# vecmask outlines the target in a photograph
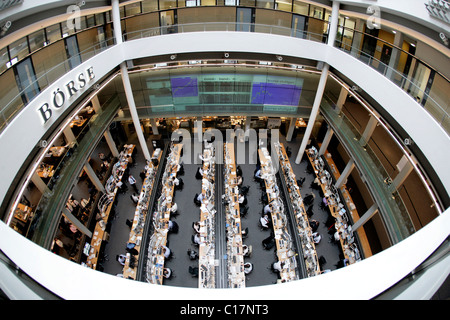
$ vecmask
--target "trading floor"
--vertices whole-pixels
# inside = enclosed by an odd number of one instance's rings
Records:
[[[176,177],[183,180],[184,184],[183,189],[174,191],[173,202],[177,203],[178,209],[176,215],[171,215],[170,220],[175,221],[179,227],[178,233],[168,232],[166,245],[172,251],[172,257],[164,261],[164,268],[169,268],[172,272],[171,277],[163,281],[164,285],[188,287],[199,287],[198,277],[192,275],[189,271],[189,267],[198,267],[198,259],[191,260],[188,254],[189,250],[199,251],[199,246],[193,243],[192,237],[195,233],[193,223],[200,220],[200,208],[193,201],[195,195],[202,191],[202,180],[196,178],[196,173],[202,164],[183,164],[184,172]],[[275,246],[269,249],[264,248],[262,242],[272,234],[270,230],[262,230],[259,222],[264,206],[261,200],[262,191],[259,183],[255,181],[254,174],[257,164],[238,164],[242,170],[243,186],[248,186],[247,202],[248,212],[241,220],[241,230],[247,229],[248,234],[243,240],[244,244],[251,248],[251,254],[243,258],[245,263],[251,263],[253,267],[252,271],[245,275],[245,286],[256,286],[276,283],[279,279],[278,274],[272,271],[271,265],[277,261]],[[321,237],[320,242],[315,244],[317,256],[321,258],[321,272],[338,268],[338,263],[343,260],[338,245],[332,241],[326,225],[329,214],[321,205],[322,199],[317,189],[311,187],[313,182],[316,178],[314,172],[308,173],[307,168],[308,159],[306,155],[298,166],[294,161],[303,135],[296,135],[290,142],[286,142],[285,137],[280,133],[280,142],[291,149],[290,160],[291,165],[297,179],[306,178],[300,190],[303,198],[310,193],[314,194],[313,207],[313,214],[308,219],[318,221],[319,225],[316,231]],[[117,194],[117,202],[108,240],[104,248],[103,272],[113,275],[122,276],[124,267],[117,259],[119,255],[126,254],[126,246],[130,238],[130,226],[127,221],[133,221],[136,209],[136,205],[130,197],[136,191],[125,181],[128,188],[125,192]],[[133,163],[128,173],[136,178],[138,191],[142,187],[143,181],[140,175],[146,165],[145,160],[136,135],[131,135],[125,143],[129,145],[135,145],[137,152]],[[218,249],[216,245],[216,261],[225,259],[218,256]],[[171,143],[168,139],[164,143]],[[250,159],[247,153],[246,160]],[[164,163],[162,159],[160,164]]]

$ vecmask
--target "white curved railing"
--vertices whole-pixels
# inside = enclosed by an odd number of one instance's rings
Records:
[[[7,256],[30,276],[49,290],[66,299],[150,299],[195,297],[199,299],[215,299],[220,298],[245,299],[251,297],[255,299],[279,298],[286,299],[371,299],[399,281],[427,258],[450,234],[450,211],[448,210],[428,225],[398,244],[356,264],[316,277],[279,285],[247,288],[243,290],[202,290],[164,286],[152,287],[148,284],[119,278],[106,274],[91,270],[57,256],[26,239],[4,224],[0,222],[0,248]],[[40,121],[39,115],[36,111],[46,99],[50,98],[54,86],[64,85],[82,70],[91,65],[98,65],[97,80],[105,75],[116,66],[126,60],[172,53],[213,51],[220,52],[254,52],[280,54],[324,61],[337,68],[351,79],[356,79],[357,84],[368,80],[381,81],[381,90],[369,90],[373,98],[380,100],[380,104],[390,113],[392,107],[390,101],[386,100],[386,95],[391,94],[409,107],[420,109],[405,92],[389,83],[389,81],[367,66],[362,81],[354,64],[348,64],[347,58],[340,62],[340,54],[357,61],[338,49],[316,42],[274,35],[253,33],[206,32],[198,34],[187,33],[140,39],[125,42],[100,53],[67,74],[56,83],[48,88],[15,118],[0,137],[0,146],[10,151],[8,163],[2,160],[2,165],[10,170],[0,170],[4,198],[5,190],[13,181],[16,173],[24,162],[29,152],[46,132],[46,127],[32,121]],[[445,160],[424,144],[424,139],[418,139],[421,148],[432,164],[437,162],[436,171],[441,178],[448,176],[447,166],[441,168]],[[418,119],[425,127],[428,123],[439,128],[437,137],[443,149],[449,150],[449,138],[429,115]],[[427,134],[429,130],[414,128],[398,115],[398,111],[391,111],[401,126],[405,125],[412,135]],[[18,133],[23,130],[24,124],[29,130],[30,136],[18,142]],[[16,143],[24,143],[24,149],[18,150],[9,148],[12,141]],[[443,182],[448,187],[449,179]],[[63,114],[63,109],[55,118]],[[94,286],[95,290],[85,290]]]
[[[364,300],[371,299],[384,292],[406,276],[424,261],[435,250],[440,246],[450,233],[450,208],[425,227],[398,244],[362,261],[331,272],[313,277],[281,284],[251,287],[243,289],[221,289],[201,290],[194,288],[155,285],[121,278],[87,268],[58,256],[23,237],[2,222],[0,224],[0,240],[1,250],[28,275],[48,290],[62,298],[71,300],[80,299],[87,300],[104,299],[159,300],[163,299],[178,300],[205,300],[218,299],[241,300],[259,300],[338,299],[349,300],[360,299]],[[420,290],[411,294],[414,299],[429,299],[429,293]],[[446,265],[446,273],[450,274],[450,265]]]

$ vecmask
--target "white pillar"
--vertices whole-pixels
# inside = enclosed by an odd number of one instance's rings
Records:
[[[90,238],[92,238],[92,232],[74,216],[73,215],[67,208],[63,208],[63,213],[70,222],[74,225],[75,225],[78,230]]]
[[[111,0],[112,10],[112,17],[114,33],[116,44],[120,44],[123,42],[122,37],[121,23],[120,16],[119,4],[119,0]]]
[[[335,39],[336,37],[338,24],[339,10],[339,5],[340,5],[339,1],[333,1],[332,8],[330,25],[328,39],[327,44],[331,46],[334,46]]]
[[[345,168],[341,174],[339,178],[336,182],[335,187],[338,189],[342,186],[347,179],[351,172],[355,166],[354,161],[353,159],[350,159]]]
[[[378,211],[378,206],[375,202],[360,218],[352,227],[352,231],[354,232],[363,225],[370,219],[371,219],[373,215],[375,215]]]
[[[118,151],[115,143],[113,139],[109,130],[108,128],[104,133],[104,136],[112,154],[114,157],[118,157],[119,156],[119,152]]]
[[[295,161],[298,165],[300,163],[307,145],[310,138],[311,133],[314,126],[316,117],[319,112],[320,105],[325,87],[328,75],[329,66],[328,64],[324,64],[320,78],[312,110],[310,115],[305,133]]]
[[[91,101],[92,105],[93,108],[96,113],[98,113],[99,112],[101,108],[99,100],[97,95],[95,95],[92,99]]]
[[[328,127],[328,129],[325,136],[320,148],[319,152],[319,156],[324,154],[326,150],[328,147],[330,141],[333,136],[334,132],[331,127]]]
[[[36,187],[42,194],[47,190],[47,186],[40,176],[35,172],[32,174],[31,179],[31,180]]]
[[[316,94],[311,113],[303,139],[296,158],[295,163],[299,164],[300,163],[309,140],[313,128],[315,124],[315,120],[319,111],[322,98],[328,76],[329,64],[324,63]],[[328,40],[327,41],[327,45],[333,46],[336,36],[338,24],[339,9],[339,5],[340,5],[338,1],[333,1],[331,17]]]
[[[63,129],[63,133],[65,138],[66,139],[68,144],[70,144],[74,142],[76,142],[76,137],[74,135],[72,130],[70,126],[67,126],[67,127]]]
[[[202,117],[197,117],[197,120],[195,122],[196,131],[197,135],[197,140],[198,142],[202,142]]]
[[[153,135],[158,135],[159,133],[157,126],[157,124],[155,118],[151,118],[150,121]]]
[[[291,142],[293,134],[295,127],[295,123],[296,125],[297,118],[290,118],[290,122],[288,130],[286,136],[286,140]]]
[[[406,161],[403,165],[403,166],[397,175],[393,180],[390,186],[391,191],[392,190],[397,190],[402,183],[403,185],[403,183],[412,171],[414,167],[413,166],[409,161]],[[402,159],[400,162],[402,162],[403,158]],[[403,156],[403,157],[407,158],[404,156]]]
[[[360,145],[365,146],[368,142],[376,127],[378,123],[378,120],[372,115],[370,115],[370,117],[365,129],[360,139]]]
[[[125,92],[130,111],[132,119],[137,135],[139,142],[145,158],[147,161],[151,161],[151,156],[148,149],[141,126],[135,103],[130,81],[129,79],[127,67],[125,62],[122,62],[120,66],[121,70],[122,77],[122,81],[125,89]]]
[[[344,87],[342,87],[338,99],[336,106],[338,111],[340,112],[341,111],[344,104],[347,98],[348,94],[348,92],[346,88]]]
[[[85,170],[89,178],[94,185],[97,190],[104,193],[106,192],[104,187],[99,179],[95,173],[95,172],[88,162],[86,162],[84,166],[84,170]]]

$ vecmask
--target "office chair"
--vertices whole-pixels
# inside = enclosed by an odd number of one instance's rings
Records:
[[[189,266],[188,272],[189,270],[189,272],[192,276],[193,277],[198,277],[199,272],[199,268],[197,267],[195,267]]]
[[[247,215],[249,207],[248,209],[248,206],[241,206],[239,207],[240,209],[240,214],[241,218],[243,218]]]
[[[242,238],[244,239],[248,237],[248,227],[246,228],[242,231]]]
[[[194,260],[198,259],[198,253],[196,251],[189,249],[188,249],[187,253],[189,257],[190,260]]]
[[[198,201],[197,199],[199,195],[200,194],[196,193],[193,200],[195,204],[196,205],[200,207],[201,205],[201,201]]]
[[[131,220],[127,219],[126,221],[126,225],[131,228],[132,228],[132,226],[133,222]]]
[[[252,251],[252,245],[248,245],[248,252],[246,256],[249,257],[251,257]]]
[[[192,244],[194,244],[195,246],[199,246],[198,245],[195,241],[195,235],[191,235],[191,240]]]
[[[240,193],[245,196],[248,194],[250,187],[251,186],[244,186],[240,188]]]
[[[182,190],[184,186],[184,183],[183,178],[182,180],[180,177],[178,186],[175,186],[175,190],[180,190],[180,191]]]

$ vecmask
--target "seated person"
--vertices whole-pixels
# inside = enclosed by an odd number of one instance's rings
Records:
[[[178,224],[174,221],[169,220],[168,223],[168,231],[170,232],[177,233],[179,229],[179,228]]]
[[[198,244],[199,246],[201,243],[200,236],[197,232],[193,237],[192,239],[194,244]]]
[[[121,265],[125,265],[126,257],[127,256],[123,254],[119,254],[121,255],[117,256],[117,260]]]
[[[270,224],[270,219],[268,215],[266,213],[264,216],[260,218],[260,221],[262,228],[267,229],[269,228]]]
[[[167,279],[169,279],[171,277],[172,273],[172,272],[170,268],[164,268],[163,271],[163,277]]]
[[[320,224],[320,222],[316,220],[310,220],[309,223],[311,228],[313,232],[316,232],[317,229]]]
[[[317,244],[321,241],[321,235],[319,233],[315,232],[312,235],[314,243]]]
[[[277,261],[272,264],[272,270],[275,272],[281,272],[284,267],[285,263],[281,261]]]
[[[177,203],[173,203],[170,209],[171,214],[176,214],[177,212]]]
[[[160,246],[162,247],[162,252],[165,258],[169,258],[171,254],[171,250],[166,246],[164,245]]]
[[[261,169],[258,169],[255,173],[255,178],[256,180],[260,180],[261,178]]]
[[[198,233],[200,232],[200,222],[193,222],[192,226],[194,230]]]
[[[272,213],[272,204],[271,203],[267,204],[264,208],[264,214],[266,215],[270,215],[268,214]]]
[[[249,246],[248,246],[244,244],[242,246],[243,250],[243,254],[245,257],[249,256],[251,252],[250,253],[250,249]]]
[[[248,262],[244,264],[244,272],[246,275],[250,273],[252,271],[253,267],[254,266],[250,263]]]

